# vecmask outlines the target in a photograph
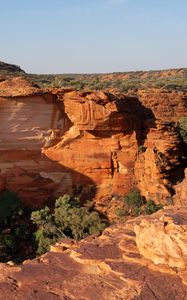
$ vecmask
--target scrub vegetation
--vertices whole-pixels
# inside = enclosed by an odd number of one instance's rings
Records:
[[[79,90],[107,90],[114,89],[120,92],[126,92],[131,91],[135,92],[139,89],[155,88],[159,88],[164,89],[170,91],[187,91],[187,69],[178,69],[174,70],[152,71],[121,72],[106,74],[74,74],[42,75],[28,74],[27,76],[33,81],[37,84],[42,87],[48,87],[50,86],[56,88],[69,88]]]
[[[16,263],[20,263],[26,259],[31,259],[46,252],[50,249],[50,246],[61,240],[69,238],[77,241],[86,237],[89,235],[99,235],[109,224],[109,220],[94,209],[93,202],[89,201],[83,204],[81,202],[79,198],[66,195],[59,197],[55,202],[54,206],[50,208],[47,206],[39,210],[32,210],[27,208],[17,196],[16,194],[6,189],[0,193],[0,261],[3,262],[12,261]],[[141,214],[150,214],[162,208],[162,205],[157,205],[151,200],[147,202],[142,198],[138,190],[134,189],[127,195],[123,197],[123,207],[116,210],[116,214],[118,217],[129,216],[137,216]]]

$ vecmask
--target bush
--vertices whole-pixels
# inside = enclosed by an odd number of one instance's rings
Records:
[[[33,223],[37,225],[38,229],[35,234],[35,238],[38,245],[37,253],[40,254],[44,253],[49,250],[51,244],[53,244],[59,240],[67,237],[72,238],[76,240],[80,240],[90,234],[97,234],[103,231],[107,224],[106,221],[101,218],[97,212],[90,208],[90,206],[81,206],[79,198],[68,196],[70,195],[64,195],[63,197],[59,197],[56,201],[54,210],[52,213],[48,207],[41,210],[33,212],[31,215],[31,219]]]
[[[140,214],[141,212],[141,206],[143,205],[144,201],[140,193],[137,189],[134,189],[128,193],[124,198],[123,200],[125,204],[125,207],[127,215],[136,216]]]
[[[181,138],[184,143],[187,144],[187,117],[183,117],[179,120],[179,124],[178,127]]]
[[[125,216],[126,214],[124,209],[120,208],[116,208],[115,213],[117,217],[121,218]]]
[[[141,215],[142,214],[151,214],[163,208],[164,207],[160,204],[155,204],[153,200],[149,200],[146,202],[145,198],[141,196],[140,192],[136,189],[132,189],[127,195],[122,198],[123,202],[123,203],[122,207],[118,208],[117,208],[115,212],[117,217],[121,218],[125,216],[132,216],[132,217]]]
[[[144,213],[148,215],[149,215],[163,208],[163,205],[159,204],[158,205],[156,204],[151,200],[149,200],[146,204],[145,206]]]
[[[138,148],[138,153],[142,153],[146,151],[147,148],[145,146],[141,145],[139,145]]]
[[[62,85],[62,81],[59,77],[55,77],[53,81],[51,82],[51,86],[54,88],[61,88],[63,84]]]

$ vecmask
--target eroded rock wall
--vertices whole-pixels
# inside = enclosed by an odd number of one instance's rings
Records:
[[[187,115],[187,97],[185,93],[179,92],[174,92],[170,93],[165,91],[155,90],[151,90],[147,91],[142,91],[138,94],[140,102],[151,110],[154,117],[154,126],[149,129],[149,123],[151,120],[147,118],[145,121],[145,130],[150,129],[143,144],[146,150],[139,154],[135,167],[135,176],[137,180],[137,185],[144,196],[148,199],[153,199],[156,203],[172,204],[172,197],[175,193],[173,186],[180,181],[184,175],[183,171],[185,166],[181,159],[185,153],[181,146],[181,140],[176,124],[179,122],[180,118]]]
[[[23,199],[28,203],[36,206],[40,206],[51,198],[67,191],[72,184],[71,178],[65,169],[54,162],[46,158],[41,152],[42,148],[59,142],[61,137],[65,131],[69,128],[71,124],[70,120],[63,115],[63,109],[55,103],[55,98],[52,94],[39,92],[37,89],[31,92],[31,96],[30,94],[23,96],[18,95],[14,96],[4,93],[0,98],[0,165],[1,173],[6,179],[8,188],[15,191]]]
[[[123,195],[128,193],[133,187],[137,186],[145,197],[160,203],[170,203],[174,192],[173,185],[176,184],[183,167],[181,163],[182,151],[178,132],[174,125],[182,116],[186,115],[186,93],[169,93],[157,90],[142,91],[136,96],[117,95],[103,92],[79,92],[63,90],[49,90],[43,91],[32,85],[22,78],[14,78],[9,81],[3,81],[0,85],[0,137],[0,166],[1,172],[7,179],[8,187],[14,190],[23,198],[30,203],[41,205],[46,201],[66,192],[71,194],[74,189],[79,195],[89,198],[94,197],[98,199],[110,195]]]
[[[121,194],[128,193],[134,185],[134,167],[138,150],[139,139],[141,139],[141,121],[144,115],[144,109],[140,103],[135,99],[126,100],[119,99],[113,95],[105,94],[101,92],[93,93],[85,93],[71,92],[64,95],[59,95],[59,101],[63,102],[65,112],[74,125],[62,138],[61,142],[55,146],[44,149],[45,155],[52,160],[56,161],[60,164],[75,170],[85,175],[93,181],[96,187],[96,197],[99,197],[114,193]],[[139,119],[136,121],[136,112],[139,112]],[[74,184],[82,184],[75,179]]]
[[[153,90],[145,92],[140,92],[138,97],[116,96],[100,92],[94,93],[84,93],[72,92],[58,95],[58,99],[64,103],[64,108],[66,113],[74,125],[62,138],[61,142],[53,147],[49,148],[44,151],[45,155],[51,159],[70,167],[92,179],[97,187],[97,197],[104,196],[108,194],[119,194],[123,195],[127,193],[135,186],[139,188],[144,196],[148,199],[152,199],[158,203],[162,203],[167,204],[172,202],[172,197],[174,193],[173,184],[180,180],[180,176],[183,172],[181,164],[182,151],[180,137],[176,127],[173,125],[183,116],[187,114],[186,102],[187,98],[184,93],[168,93],[163,91]]]

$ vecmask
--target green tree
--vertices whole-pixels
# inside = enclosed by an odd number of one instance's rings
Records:
[[[107,225],[106,220],[103,220],[98,213],[88,206],[81,206],[79,198],[68,196],[70,195],[64,195],[63,197],[59,197],[56,201],[54,210],[52,213],[48,207],[41,210],[33,212],[31,215],[31,219],[33,223],[37,225],[38,229],[35,234],[35,238],[38,245],[37,253],[40,254],[44,253],[49,250],[50,245],[53,244],[59,240],[67,237],[72,238],[76,240],[80,240],[90,234],[95,234],[102,232]]]

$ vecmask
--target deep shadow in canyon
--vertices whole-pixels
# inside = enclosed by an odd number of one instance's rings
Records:
[[[0,176],[0,208],[1,212],[0,219],[0,262],[12,261],[19,264],[28,259],[33,259],[36,257],[37,245],[34,235],[37,229],[35,225],[31,221],[31,213],[36,210],[43,208],[48,206],[53,212],[55,201],[59,196],[63,196],[65,194],[69,194],[80,198],[83,206],[86,201],[90,201],[94,198],[96,191],[96,186],[90,178],[80,173],[68,168],[64,167],[56,162],[51,162],[48,158],[41,155],[41,161],[49,162],[53,164],[53,169],[58,170],[58,175],[61,170],[65,177],[67,176],[71,182],[68,188],[64,187],[64,193],[60,192],[57,193],[58,188],[62,182],[58,183],[54,183],[51,179],[41,177],[39,174],[41,170],[37,170],[37,173],[27,170],[22,169],[19,167],[15,168],[17,175],[16,182],[22,181],[22,183],[15,188],[13,188],[9,172]],[[27,178],[27,185],[25,185],[24,178]],[[38,154],[34,153],[38,158]],[[26,198],[23,197],[25,193]],[[37,193],[39,196],[37,199]]]

